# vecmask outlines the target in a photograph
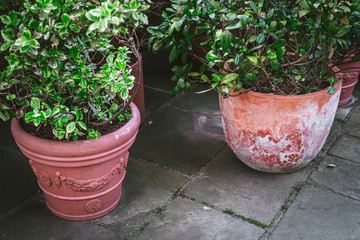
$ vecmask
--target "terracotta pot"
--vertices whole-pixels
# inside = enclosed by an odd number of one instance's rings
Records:
[[[132,71],[131,72],[133,76],[137,79],[138,78],[140,78],[140,82],[138,87],[137,92],[133,100],[133,101],[138,108],[140,112],[141,118],[141,123],[144,121],[145,117],[145,106],[144,91],[143,74],[142,57],[140,53],[139,54],[140,57],[137,62],[131,66]],[[134,91],[134,89],[133,88],[130,92],[130,95],[132,95]]]
[[[339,65],[338,67],[341,71],[343,76],[343,81],[340,98],[339,105],[343,105],[349,102],[352,96],[353,91],[358,80],[360,71],[360,61],[356,62],[351,62]],[[349,62],[354,55],[352,55],[352,56],[344,60]]]
[[[334,119],[340,95],[341,82],[335,85],[336,93],[332,95],[327,94],[328,89],[304,95],[288,96],[284,96],[251,92],[246,93],[237,97],[232,97],[224,99],[220,96],[220,106],[223,122],[225,137],[228,144],[240,160],[252,168],[260,171],[274,173],[284,173],[293,171],[304,166],[312,160],[319,152],[323,146],[328,135]],[[341,78],[341,74],[337,74],[337,78]]]
[[[29,159],[30,164],[38,179],[39,186],[43,190],[48,208],[56,215],[62,218],[70,220],[90,220],[104,215],[114,209],[120,200],[122,184],[129,155],[128,150],[134,142],[140,122],[140,114],[135,104],[131,103],[130,106],[133,117],[125,126],[109,134],[102,136],[96,140],[84,140],[69,142],[64,142],[48,140],[35,137],[23,130],[20,125],[19,121],[13,119],[11,123],[11,130],[17,144],[21,150]]]

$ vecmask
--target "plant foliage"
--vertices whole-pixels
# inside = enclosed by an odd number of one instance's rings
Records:
[[[172,79],[177,82],[176,86],[173,91],[174,96],[180,90],[189,89],[192,82],[197,81],[205,82],[225,97],[238,95],[246,91],[253,90],[261,92],[288,95],[302,94],[312,92],[330,85],[329,93],[334,92],[334,85],[336,81],[331,73],[331,68],[344,58],[346,54],[351,48],[356,49],[359,24],[358,20],[359,1],[350,2],[335,0],[290,0],[286,1],[278,0],[268,1],[264,0],[242,1],[222,0],[218,1],[208,0],[172,0],[172,5],[163,12],[163,20],[160,25],[147,28],[153,37],[149,40],[149,47],[154,50],[158,50],[162,45],[171,48],[169,59],[170,63],[180,57],[183,65],[173,67],[174,75]],[[201,62],[202,66],[196,69],[188,59],[195,59]]]
[[[50,126],[56,139],[76,139],[80,137],[97,138],[99,134],[94,127],[101,125],[108,124],[119,116],[127,107],[131,98],[128,91],[133,88],[135,79],[131,74],[130,63],[130,52],[136,50],[136,43],[135,30],[147,23],[147,17],[143,12],[148,8],[147,4],[140,0],[91,1],[85,0],[24,0],[20,12],[12,11],[7,15],[2,15],[1,43],[0,50],[7,53],[8,67],[1,73],[0,84],[0,118],[4,120],[14,117],[16,112],[22,107],[18,117],[24,117],[25,122],[40,128]]]

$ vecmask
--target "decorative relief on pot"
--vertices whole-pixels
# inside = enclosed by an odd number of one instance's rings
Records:
[[[52,184],[52,182],[49,176],[46,174],[42,172],[39,172],[37,175],[37,176],[40,181],[41,182],[46,186],[51,186]]]
[[[98,212],[101,208],[103,204],[101,200],[97,199],[95,199],[90,201],[86,204],[86,206],[85,207],[87,212],[93,213]]]
[[[62,183],[60,178],[61,174],[60,172],[55,172],[56,177],[55,177],[54,181],[56,186],[59,188],[61,187]]]
[[[58,177],[59,181],[58,185],[61,186],[61,182],[62,182],[73,190],[76,191],[80,192],[84,192],[95,191],[100,189],[107,185],[114,178],[116,174],[120,174],[122,170],[121,164],[119,163],[106,174],[103,176],[95,179],[85,180],[80,180],[73,178],[62,176],[60,176],[60,172]]]
[[[29,160],[30,165],[32,168],[32,169],[39,181],[40,182],[44,185],[47,186],[51,186],[52,184],[51,178],[45,173],[43,172],[38,172],[32,160]]]
[[[127,152],[125,158],[125,159],[122,157],[120,158],[120,162],[122,169],[125,169],[127,166],[129,156],[129,152]]]

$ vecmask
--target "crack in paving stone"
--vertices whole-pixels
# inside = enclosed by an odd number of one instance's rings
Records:
[[[115,233],[119,238],[124,240],[127,239],[131,239],[135,238],[138,233],[144,230],[146,226],[150,224],[150,222],[154,217],[155,219],[155,213],[154,215],[153,211],[147,211],[149,212],[140,213],[133,217],[129,219],[111,224],[108,225],[104,224],[96,224],[103,227]]]
[[[155,167],[159,167],[159,168],[163,169],[172,173],[178,174],[188,178],[192,177],[191,176],[185,173],[170,167],[154,162],[149,161],[141,157],[136,156],[132,153],[131,159],[137,160],[144,163],[151,165]]]
[[[267,225],[267,229],[265,229],[266,231],[260,236],[259,240],[265,240],[269,238],[276,228],[278,223],[279,223],[291,205],[295,200],[297,196],[300,192],[305,186],[309,186],[308,185],[307,179],[306,181],[302,181],[294,184],[289,193],[289,196],[284,200],[284,204],[281,207],[279,211],[273,219],[269,225]],[[309,175],[307,178],[311,177]]]
[[[333,193],[339,196],[341,196],[352,200],[359,201],[360,203],[360,200],[356,198],[350,196],[342,193],[340,193],[330,188],[331,187],[324,186],[315,181],[314,179],[310,179],[308,182],[308,184],[316,188],[318,188],[325,191]],[[360,190],[356,190],[359,191],[360,191]]]
[[[239,214],[236,214],[233,210],[229,209],[225,209],[223,210],[207,202],[202,201],[202,202],[199,201],[194,198],[191,198],[185,194],[186,190],[186,189],[181,188],[181,195],[176,196],[176,197],[180,196],[181,198],[185,198],[197,203],[204,205],[204,210],[213,209],[217,211],[234,217],[242,220],[249,223],[262,228],[264,229],[270,226],[271,225],[267,225],[257,220],[252,218],[248,218]],[[174,197],[173,201],[175,199]]]
[[[256,226],[260,227],[264,229],[270,226],[268,226],[268,225],[261,222],[257,220],[252,218],[248,218],[241,215],[235,213],[233,210],[229,209],[225,209],[224,211],[223,209],[223,214],[224,213],[231,216],[238,218],[244,221],[252,224]]]

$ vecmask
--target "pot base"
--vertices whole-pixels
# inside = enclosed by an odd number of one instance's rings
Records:
[[[67,220],[78,221],[90,220],[98,218],[103,216],[110,212],[116,207],[120,200],[121,196],[121,189],[120,192],[118,199],[110,206],[108,208],[96,213],[85,215],[72,215],[64,214],[53,209],[47,201],[46,202],[47,206],[51,212],[55,215],[59,217]]]

